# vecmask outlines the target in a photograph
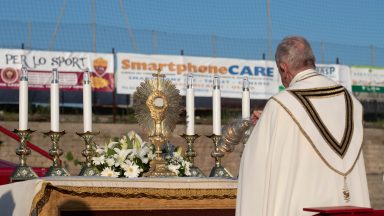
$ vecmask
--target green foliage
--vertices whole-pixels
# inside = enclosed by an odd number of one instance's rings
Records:
[[[67,154],[65,156],[66,160],[70,161],[74,160],[74,156],[73,156],[72,152],[67,152]]]
[[[31,106],[31,110],[32,114],[33,114],[37,113],[41,115],[46,115],[44,116],[48,115],[49,117],[50,113],[50,106],[46,106],[36,105],[35,106]]]
[[[69,152],[66,153],[64,159],[65,157],[64,166],[67,170],[69,165],[67,162],[71,162],[76,166],[81,165],[81,162],[77,159],[74,157],[73,153],[69,151]]]

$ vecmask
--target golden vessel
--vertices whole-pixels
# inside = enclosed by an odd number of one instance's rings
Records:
[[[181,101],[181,97],[179,91],[171,81],[164,79],[166,75],[160,74],[161,70],[158,70],[157,74],[153,74],[153,79],[147,79],[138,86],[134,95],[134,102],[135,116],[139,124],[148,135],[150,142],[156,146],[156,157],[151,162],[149,171],[144,176],[152,177],[165,176],[175,176],[175,174],[169,170],[166,165],[166,161],[162,157],[160,148],[166,141],[175,128],[178,120],[181,109],[180,103]]]

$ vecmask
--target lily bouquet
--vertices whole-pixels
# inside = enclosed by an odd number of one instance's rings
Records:
[[[139,135],[134,132],[135,131],[131,131],[126,135],[122,136],[119,140],[111,140],[103,146],[96,146],[96,152],[97,156],[92,158],[93,163],[101,173],[101,176],[116,177],[122,177],[133,178],[142,176],[143,173],[149,170],[149,163],[155,156],[152,146],[147,142],[143,142]]]
[[[140,177],[149,170],[151,161],[156,156],[153,144],[143,141],[139,135],[133,131],[130,131],[129,133],[116,140],[111,140],[103,146],[96,146],[96,156],[92,158],[92,162],[100,172],[101,176],[114,177],[122,177],[131,178]],[[179,176],[190,176],[191,174],[189,170],[192,164],[189,162],[184,160],[181,154],[181,149],[176,151],[170,152],[171,156],[172,157],[166,158],[168,169],[170,170]]]

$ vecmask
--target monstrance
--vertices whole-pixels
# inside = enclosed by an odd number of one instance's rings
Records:
[[[175,174],[166,167],[166,162],[162,157],[160,148],[162,144],[164,144],[169,136],[175,128],[178,120],[181,109],[180,105],[181,97],[179,91],[171,81],[164,79],[166,75],[160,74],[161,70],[158,70],[157,74],[151,74],[156,78],[147,79],[138,86],[134,95],[134,102],[135,116],[143,130],[148,134],[150,142],[156,146],[156,157],[151,162],[149,171],[144,176],[152,177],[163,176],[175,176]]]

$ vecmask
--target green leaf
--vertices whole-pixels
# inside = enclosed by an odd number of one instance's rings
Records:
[[[131,138],[130,140],[128,136],[127,139],[128,149],[133,149],[133,144],[131,140]]]
[[[107,152],[107,156],[110,156],[116,154],[116,153],[113,149],[109,148],[108,148]]]
[[[75,165],[78,166],[76,165],[81,165],[81,161],[80,161],[76,159],[75,158],[74,162]]]
[[[74,157],[72,153],[73,152],[67,152],[65,156],[66,160],[71,161],[75,158]]]

